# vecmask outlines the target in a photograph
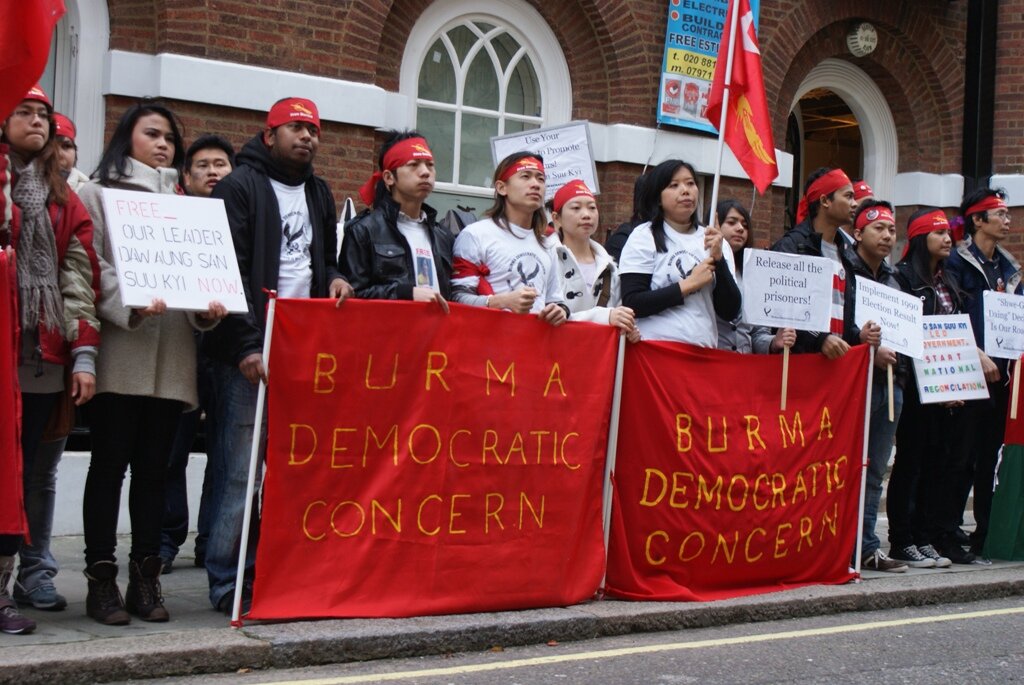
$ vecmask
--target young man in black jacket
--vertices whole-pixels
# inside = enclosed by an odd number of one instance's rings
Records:
[[[258,384],[267,380],[262,351],[267,300],[264,290],[276,290],[281,297],[330,297],[340,301],[354,293],[337,269],[336,205],[326,182],[313,174],[313,162],[319,145],[320,121],[316,105],[308,99],[288,98],[277,101],[268,113],[265,129],[244,145],[237,157],[238,167],[216,185],[211,196],[224,201],[248,305],[248,313],[229,315],[203,342],[204,351],[214,361],[215,431],[209,452],[215,475],[211,493],[213,521],[205,554],[212,605],[221,611],[231,611],[235,582]],[[249,545],[246,563],[250,574],[255,556],[254,545]],[[250,592],[248,583],[242,590],[244,607]]]
[[[391,131],[381,149],[378,161],[380,168],[360,190],[361,197],[369,208],[346,225],[338,266],[359,298],[435,301],[447,312],[447,300],[451,295],[452,236],[437,224],[436,211],[424,202],[434,188],[436,174],[433,157],[426,140],[416,132]]]

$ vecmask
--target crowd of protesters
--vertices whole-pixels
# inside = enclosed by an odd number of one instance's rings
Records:
[[[448,313],[450,301],[537,317],[553,327],[581,320],[616,327],[630,341],[665,340],[750,354],[807,353],[839,358],[854,344],[873,345],[877,379],[870,400],[867,488],[860,553],[866,569],[889,571],[982,563],[995,467],[1006,414],[1008,368],[983,351],[983,291],[1021,292],[1021,267],[1001,245],[1011,220],[1003,191],[981,188],[965,196],[953,227],[942,209],[926,207],[909,216],[905,251],[894,266],[890,257],[901,229],[892,205],[838,169],[818,169],[805,182],[795,225],[771,250],[827,258],[834,264],[830,330],[818,332],[755,327],[742,320],[741,289],[744,252],[753,245],[750,211],[736,200],[722,200],[705,223],[696,170],[684,160],[668,159],[636,179],[633,215],[602,244],[593,239],[601,224],[597,196],[581,180],[558,189],[545,212],[546,178],[542,156],[524,151],[501,159],[493,175],[494,202],[483,218],[452,235],[427,202],[436,182],[430,142],[414,131],[390,131],[376,161],[379,168],[359,192],[367,209],[348,223],[338,245],[336,204],[327,182],[313,173],[321,132],[317,105],[306,98],[284,98],[269,108],[264,127],[236,151],[218,135],[203,134],[187,148],[177,116],[158,101],[140,101],[123,113],[94,173],[78,171],[74,122],[55,112],[47,95],[36,86],[3,122],[0,175],[11,214],[2,239],[16,250],[21,334],[19,365],[23,483],[2,483],[5,498],[22,491],[28,534],[0,534],[0,632],[29,633],[36,625],[19,607],[56,611],[67,607],[53,581],[59,569],[49,549],[57,467],[75,407],[83,407],[90,425],[92,450],[83,503],[88,616],[106,625],[168,620],[159,577],[170,571],[189,528],[184,473],[201,411],[206,415],[207,460],[194,562],[207,569],[212,607],[228,613],[239,593],[243,608],[250,602],[258,526],[252,527],[243,587],[235,587],[258,386],[267,379],[263,345],[268,290],[287,297],[394,299],[434,303]],[[143,308],[121,306],[102,200],[104,187],[222,199],[248,303],[246,314],[231,314],[217,301],[198,314],[170,310],[160,298]],[[875,281],[921,297],[925,314],[970,314],[991,400],[922,405],[907,359],[882,345],[880,325],[854,323],[853,299],[859,278]],[[129,466],[131,534],[126,592],[119,591],[115,536],[122,483]],[[897,447],[888,492],[889,553],[883,552],[874,528],[894,440]],[[977,527],[968,538],[960,524],[971,488]],[[884,377],[889,366],[894,370],[892,397]]]

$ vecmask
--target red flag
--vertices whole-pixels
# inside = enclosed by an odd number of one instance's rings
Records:
[[[724,131],[720,133],[762,195],[778,175],[778,166],[775,158],[770,116],[767,105],[759,50],[749,0],[731,0],[725,25],[731,28],[733,11],[738,9],[740,16],[736,26],[742,38],[734,51],[729,91],[728,111]],[[716,128],[721,122],[721,107],[724,96],[727,59],[732,41],[727,29],[722,38],[712,85],[708,97],[707,118]]]
[[[65,14],[64,0],[2,0],[0,15],[4,17],[0,24],[0,119],[5,119],[44,72],[49,53],[52,34],[57,21]]]

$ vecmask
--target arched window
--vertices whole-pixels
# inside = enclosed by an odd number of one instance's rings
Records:
[[[409,97],[416,128],[430,140],[437,167],[437,189],[430,203],[442,210],[466,202],[481,208],[478,198],[489,197],[493,167],[490,138],[568,121],[571,114],[571,90],[565,58],[552,31],[536,11],[524,3],[515,2],[443,0],[428,7],[412,31],[404,57],[401,90]]]

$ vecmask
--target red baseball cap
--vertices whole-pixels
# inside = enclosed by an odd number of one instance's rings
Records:
[[[287,98],[276,102],[268,113],[266,122],[267,128],[275,128],[288,122],[295,121],[311,123],[320,129],[320,120],[317,107],[311,100],[302,98]]]
[[[53,106],[51,101],[47,95],[42,89],[38,83],[32,87],[24,97],[23,100],[35,100],[41,102],[46,105],[49,110],[53,111]]]
[[[68,138],[74,141],[76,137],[76,128],[74,124],[69,118],[62,114],[54,112],[53,118],[56,126],[56,135],[63,136]]]

